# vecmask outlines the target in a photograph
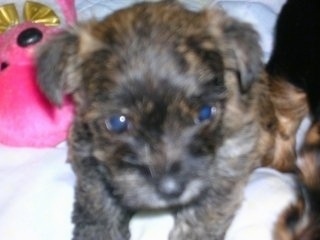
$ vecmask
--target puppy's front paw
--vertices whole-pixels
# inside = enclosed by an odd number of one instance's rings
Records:
[[[73,240],[129,240],[130,238],[129,233],[121,233],[118,231],[114,229],[109,229],[106,225],[98,224],[94,224],[92,225],[78,226],[75,228]]]

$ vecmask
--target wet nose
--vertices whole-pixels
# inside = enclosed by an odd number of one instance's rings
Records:
[[[161,178],[158,183],[158,192],[165,198],[174,198],[179,197],[182,193],[184,189],[184,188],[183,184],[178,181],[174,178],[169,176],[164,176],[166,177]]]
[[[17,44],[21,47],[26,47],[30,45],[33,45],[39,42],[40,42],[43,37],[43,34],[39,29],[35,28],[30,28],[23,30],[18,36],[17,40]]]

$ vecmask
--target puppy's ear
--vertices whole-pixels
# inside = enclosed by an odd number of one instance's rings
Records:
[[[64,95],[74,93],[80,86],[82,77],[81,66],[88,55],[104,47],[104,45],[94,37],[90,29],[95,22],[91,21],[86,24],[75,26],[74,28],[67,31],[61,32],[39,49],[37,60],[37,81],[40,88],[51,102],[59,106],[62,104]]]
[[[49,100],[53,103],[60,106],[62,103],[64,94],[68,94],[74,91],[80,81],[77,67],[77,57],[79,42],[77,35],[67,32],[60,33],[39,49],[37,60],[37,81],[40,88]]]
[[[226,58],[229,62],[225,64],[227,68],[229,68],[237,71],[239,78],[241,89],[243,92],[249,89],[253,81],[256,79],[263,68],[262,59],[262,50],[259,43],[260,38],[257,32],[253,28],[250,24],[245,23],[232,19],[228,19],[230,20],[225,21],[223,29],[224,38],[226,45]]]

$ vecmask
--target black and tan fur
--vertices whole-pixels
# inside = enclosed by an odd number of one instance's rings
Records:
[[[212,9],[196,12],[187,10],[177,3],[160,2],[156,3],[141,3],[127,9],[118,11],[101,21],[93,21],[80,25],[72,30],[63,32],[43,48],[39,55],[38,66],[39,85],[52,103],[61,104],[63,94],[72,94],[76,105],[76,114],[69,138],[69,160],[77,177],[75,202],[73,216],[75,226],[73,240],[128,240],[130,235],[128,223],[133,213],[140,210],[171,210],[175,216],[175,225],[170,234],[170,240],[221,240],[242,198],[242,190],[251,171],[262,163],[263,158],[273,158],[272,136],[275,132],[275,117],[268,93],[269,85],[262,65],[257,33],[249,25],[230,18],[222,10]],[[113,116],[125,116],[129,125],[124,131],[114,132],[108,123]],[[203,106],[213,106],[213,115],[200,122],[198,116]]]
[[[320,54],[320,2],[316,0],[288,0],[280,12],[275,29],[275,43],[271,58],[266,68],[271,80],[271,95],[275,104],[276,113],[278,120],[276,140],[276,153],[272,166],[284,171],[296,172],[298,201],[287,208],[278,221],[275,228],[275,240],[315,240],[320,239],[320,124],[320,97],[319,93],[320,87],[320,63],[318,59]],[[311,120],[311,125],[300,149],[295,150],[295,139],[297,131],[302,119],[308,116]]]
[[[297,190],[298,196],[297,201],[293,203],[286,209],[284,211],[278,220],[275,226],[275,240],[316,240],[320,239],[320,124],[315,122],[307,132],[304,144],[299,154],[300,160],[298,165],[299,171],[297,174]]]

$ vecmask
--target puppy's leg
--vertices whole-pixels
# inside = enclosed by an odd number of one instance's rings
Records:
[[[226,231],[230,225],[236,211],[241,203],[243,188],[246,181],[244,178],[236,182],[232,181],[232,186],[236,187],[232,189],[230,186],[225,188],[213,189],[208,190],[208,195],[200,200],[197,204],[190,207],[185,207],[176,213],[174,229],[172,231],[169,236],[169,240],[220,240],[224,239]],[[222,195],[217,195],[217,192]],[[228,194],[224,193],[228,192]]]
[[[75,225],[73,235],[73,240],[128,240],[130,237],[128,227],[130,216],[119,207],[114,199],[107,194],[109,194],[102,184],[94,179],[95,180],[89,180],[78,181],[76,188],[76,201],[74,205],[73,220]]]
[[[274,153],[273,158],[266,160],[268,161],[263,164],[284,172],[294,171],[296,167],[295,163],[296,159],[295,140],[297,131],[302,120],[308,114],[308,108],[305,93],[294,86],[284,79],[275,77],[270,79],[270,91],[271,99],[273,103],[277,122],[274,145]]]
[[[187,214],[183,212],[184,216],[177,216],[175,222],[175,226],[173,230],[170,234],[169,240],[200,240],[198,239],[205,240],[222,240],[227,229],[230,224],[230,222],[223,219],[222,221],[221,217],[214,213],[210,209],[211,214],[209,218],[208,213],[202,209],[198,209],[190,209],[190,212]],[[194,212],[198,210],[198,214]],[[201,217],[199,216],[201,213]]]
[[[92,150],[89,142],[93,141],[90,136],[90,132],[86,130],[85,124],[75,123],[73,127],[78,129],[71,134],[71,139],[69,143],[69,158],[72,165],[73,169],[77,176],[77,180],[75,194],[75,200],[73,216],[74,229],[73,236],[73,240],[128,240],[130,236],[128,227],[131,216],[131,212],[122,206],[114,195],[114,191],[107,180],[108,174],[107,169],[97,159],[92,156]]]
[[[83,182],[78,182],[76,189],[76,201],[74,205],[73,219],[74,225],[73,236],[72,240],[129,240],[130,236],[128,226],[130,217],[123,209],[119,207],[115,200],[109,196],[108,190],[105,190],[103,185],[95,180],[90,180],[90,183],[84,179]]]

